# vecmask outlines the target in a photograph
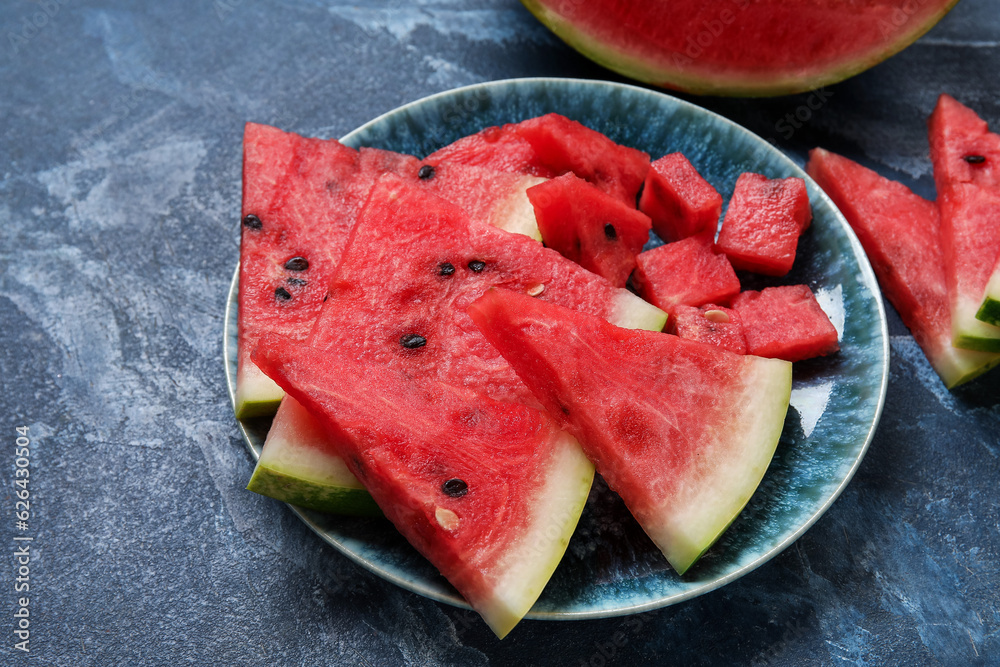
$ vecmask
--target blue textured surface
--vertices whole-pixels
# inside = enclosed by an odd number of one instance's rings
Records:
[[[854,479],[826,514],[789,549],[735,583],[679,605],[627,617],[569,622],[525,621],[502,643],[473,614],[409,593],[363,570],[323,543],[285,507],[244,491],[251,465],[226,399],[221,336],[225,298],[238,253],[241,125],[250,119],[317,136],[337,137],[400,105],[455,86],[519,76],[561,76],[619,80],[562,45],[514,1],[466,0],[364,3],[219,0],[210,3],[0,2],[0,418],[6,439],[0,532],[7,560],[0,568],[0,664],[79,665],[202,664],[242,665],[919,664],[1000,664],[1000,371],[950,393],[945,391],[894,312],[888,308],[892,360],[886,405],[875,439]],[[924,123],[939,92],[949,92],[1000,127],[1000,21],[994,0],[962,0],[951,14],[913,47],[858,77],[818,93],[762,100],[695,99],[774,143],[800,165],[815,144],[847,154],[933,198]],[[30,655],[15,650],[15,535],[31,535]],[[14,427],[27,424],[32,438],[30,530],[18,533],[14,523]]]

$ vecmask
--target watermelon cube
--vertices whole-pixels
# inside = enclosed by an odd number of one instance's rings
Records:
[[[711,233],[702,233],[640,253],[637,258],[637,268],[633,280],[638,293],[646,300],[669,313],[678,305],[700,306],[707,303],[728,304],[740,291],[739,279],[726,256],[713,250]]]
[[[715,246],[727,255],[735,268],[773,276],[784,276],[792,269],[799,237],[811,222],[811,210],[804,181],[800,178],[770,179],[760,174],[742,173],[738,179]]]
[[[671,328],[671,332],[681,338],[714,345],[738,354],[746,354],[747,346],[739,313],[732,309],[712,304],[699,307],[679,305],[675,307]]]
[[[718,225],[722,206],[722,196],[697,171],[682,153],[672,153],[652,162],[640,198],[639,209],[651,218],[653,229],[660,238],[667,242],[676,241],[703,232],[710,232],[714,235]]]
[[[740,316],[749,354],[793,362],[819,356],[829,355],[839,350],[838,332],[822,309],[809,287],[805,285],[789,285],[765,288],[761,291],[743,291],[733,302],[733,307]]]
[[[614,285],[623,288],[636,265],[636,257],[648,239],[651,226],[649,217],[606,193],[571,172],[527,189],[527,196],[534,208],[536,222],[546,245],[585,268],[606,278]]]

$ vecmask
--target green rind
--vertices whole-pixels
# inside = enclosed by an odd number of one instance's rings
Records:
[[[695,76],[678,69],[654,66],[606,44],[601,43],[550,9],[538,0],[521,0],[522,4],[542,23],[569,46],[596,63],[630,78],[657,86],[703,95],[747,97],[761,97],[787,95],[813,90],[845,80],[870,68],[906,48],[928,31],[957,4],[958,0],[952,0],[937,13],[930,15],[925,22],[916,24],[913,30],[899,38],[883,50],[854,61],[847,62],[826,72],[809,75],[781,75],[772,73],[758,80],[746,74],[731,78],[718,75]]]
[[[981,305],[961,296],[959,302],[953,302],[952,312],[953,332],[952,344],[958,348],[983,352],[1000,353],[1000,329],[977,318],[977,313],[981,309]]]
[[[692,504],[692,511],[681,520],[659,526],[643,526],[676,571],[682,575],[713,545],[739,515],[759,485],[772,459],[781,435],[790,400],[792,385],[792,364],[785,361],[748,356],[755,366],[746,384],[746,399],[740,412],[734,415],[729,429],[744,442],[739,451],[744,456],[734,456],[726,462],[731,469],[720,466],[712,473],[721,484],[714,485],[707,481],[700,492],[699,502]],[[717,490],[721,502],[713,502],[710,493]]]
[[[265,375],[248,359],[245,363],[241,363],[237,377],[236,385],[234,413],[237,419],[242,420],[270,416],[275,414],[281,402],[284,393],[276,383]]]
[[[362,488],[355,488],[308,478],[276,468],[258,463],[246,488],[253,492],[297,506],[324,512],[330,512],[342,515],[363,516],[382,516],[382,512],[367,491]]]
[[[1000,262],[998,262],[997,267],[993,272],[992,276],[986,288],[983,300],[976,314],[977,319],[991,325],[1000,327]]]

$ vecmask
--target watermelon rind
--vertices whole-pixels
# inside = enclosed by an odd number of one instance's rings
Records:
[[[287,395],[282,401],[266,439],[247,489],[259,494],[298,506],[320,511],[359,516],[381,516],[381,512],[361,483],[348,469],[342,458],[330,451],[328,436],[302,405]]]
[[[601,40],[573,22],[572,17],[576,3],[556,2],[540,0],[521,0],[522,4],[543,24],[569,46],[596,63],[632,79],[657,86],[703,95],[747,97],[762,97],[794,94],[813,90],[837,83],[863,72],[908,47],[928,31],[957,4],[958,0],[950,0],[918,21],[908,17],[904,31],[879,49],[866,52],[834,64],[805,69],[793,68],[783,71],[773,69],[727,73],[704,68],[700,72],[688,71],[687,63],[692,60],[681,54],[662,53],[655,63],[626,50],[632,45],[625,43],[619,47]],[[697,26],[691,32],[692,40],[703,26]],[[548,5],[557,5],[557,10]]]
[[[661,524],[643,524],[644,529],[678,573],[682,575],[715,543],[741,512],[759,485],[772,459],[780,438],[790,399],[792,384],[792,364],[781,360],[747,356],[752,362],[752,369],[746,375],[745,392],[731,418],[729,426],[730,436],[739,433],[742,446],[734,456],[718,460],[710,479],[702,479],[696,488],[692,488],[686,502],[687,512],[670,516]]]
[[[666,324],[668,317],[666,312],[626,290],[623,290],[613,298],[612,313],[607,320],[619,327],[630,329],[642,329],[652,331],[661,331]]]
[[[242,420],[274,415],[282,400],[284,393],[276,383],[265,375],[259,368],[248,359],[241,359],[237,375],[234,410],[236,418]]]
[[[525,175],[509,197],[495,208],[488,222],[492,225],[509,232],[521,234],[538,241],[542,240],[540,232],[536,221],[534,209],[526,193],[527,189],[546,181],[547,179],[535,176]]]
[[[985,290],[983,300],[979,307],[976,314],[976,318],[991,325],[1000,327],[1000,261],[998,261]]]
[[[968,350],[992,353],[1000,353],[1000,327],[990,324],[988,319],[978,316],[984,305],[958,294],[957,299],[953,303],[953,346]]]

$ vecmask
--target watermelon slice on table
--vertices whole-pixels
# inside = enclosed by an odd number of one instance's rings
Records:
[[[502,639],[530,609],[560,561],[585,504],[595,472],[575,441],[544,413],[523,404],[496,401],[480,392],[430,380],[408,378],[402,370],[280,338],[266,336],[255,349],[253,359],[320,422],[353,473],[363,482],[378,505],[407,540],[437,568]]]
[[[748,290],[740,293],[733,302],[732,307],[739,314],[749,354],[794,362],[835,353],[839,350],[839,336],[838,332],[807,285],[784,285],[765,288],[760,291]]]
[[[626,290],[616,287],[533,240],[472,221],[463,210],[391,175],[379,181],[359,218],[321,314],[309,338],[311,344],[396,366],[411,376],[469,385],[498,399],[535,403],[533,396],[498,352],[485,340],[463,309],[491,286],[501,285],[589,312],[624,326],[661,330],[667,315]],[[338,513],[340,495],[308,475],[293,476],[288,462],[296,455],[285,453],[286,440],[269,438],[264,448],[268,461],[286,461],[280,468],[259,461],[249,488],[289,502],[294,498],[316,498],[312,506]],[[308,430],[308,426],[284,425],[285,418],[304,420],[305,415],[278,413],[271,430]],[[331,459],[322,469],[339,469],[334,446],[324,450]],[[322,456],[318,447],[309,454],[312,466]]]
[[[941,240],[946,281],[950,303],[953,343],[956,347],[1000,353],[1000,329],[976,318],[1000,251],[1000,136],[989,131],[986,123],[971,110],[947,95],[941,95],[929,121],[930,144],[941,219]]]
[[[718,236],[716,247],[727,255],[735,268],[773,276],[783,276],[790,271],[794,262],[799,237],[811,222],[811,210],[804,181],[800,178],[770,179],[760,174],[744,173],[739,176]]]
[[[713,233],[706,232],[654,248],[638,254],[634,283],[639,294],[649,302],[670,313],[679,305],[700,306],[707,303],[726,304],[740,292],[740,282],[730,262],[725,255],[713,249]]]
[[[551,113],[523,121],[485,129],[475,134],[464,137],[428,156],[427,161],[432,164],[443,161],[452,163],[478,165],[501,171],[511,171],[551,178],[567,173],[573,173],[627,204],[633,207],[650,165],[649,156],[644,152],[618,144],[603,134],[558,114]]]
[[[527,196],[534,209],[536,221],[545,244],[576,263],[605,278],[618,287],[624,287],[636,264],[636,256],[648,240],[652,222],[647,216],[571,173],[567,173],[536,186],[527,191]]]
[[[639,209],[651,218],[653,229],[660,238],[667,242],[675,241],[704,232],[716,233],[721,213],[722,197],[697,171],[682,153],[671,153],[652,162],[640,198]]]
[[[1000,362],[1000,355],[961,349],[952,346],[951,312],[947,292],[944,261],[940,240],[940,217],[937,206],[913,193],[910,189],[842,156],[817,148],[810,152],[806,171],[825,190],[856,233],[874,269],[881,287],[935,370],[949,389],[976,377]]]
[[[492,289],[468,308],[474,322],[512,365],[552,416],[576,437],[610,487],[619,494],[636,519],[678,573],[683,574],[712,545],[744,507],[766,471],[781,434],[791,392],[791,363],[742,355],[667,334],[620,329],[599,318],[507,290]]]

